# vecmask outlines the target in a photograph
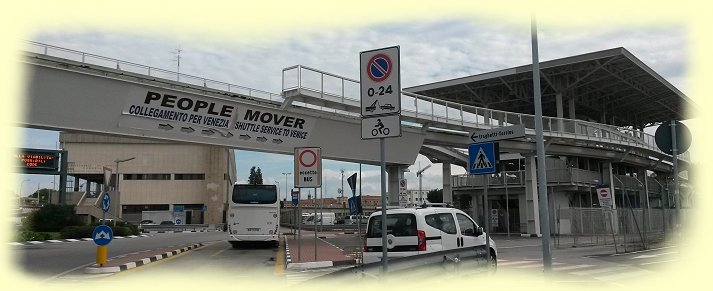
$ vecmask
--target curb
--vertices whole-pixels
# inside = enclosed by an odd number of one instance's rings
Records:
[[[351,265],[356,264],[356,260],[351,260],[329,261],[322,261],[299,263],[292,263],[289,246],[286,238],[285,240],[285,257],[285,269],[290,270],[301,270],[310,269],[327,268],[336,266]],[[341,249],[330,243],[329,244],[336,248]]]
[[[33,241],[15,242],[11,242],[7,243],[10,245],[14,245],[18,246],[23,245],[35,245],[47,243],[57,243],[70,242],[87,241],[91,241],[94,239],[90,238],[81,238],[79,239],[61,239],[55,240]],[[116,236],[112,238],[114,239],[134,238],[141,237],[149,237],[149,235],[142,234],[142,235],[119,236]]]
[[[175,250],[163,253],[120,265],[121,266],[107,267],[100,267],[95,264],[89,267],[85,268],[85,273],[93,274],[110,273],[114,273],[123,271],[131,269],[173,256],[189,250],[198,248],[203,246],[203,243],[199,243],[190,246]]]

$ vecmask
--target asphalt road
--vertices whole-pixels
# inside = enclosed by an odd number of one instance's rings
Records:
[[[85,267],[94,263],[96,255],[96,244],[92,241],[81,241],[77,242],[44,243],[26,246],[9,246],[9,253],[17,266],[27,274],[42,280],[52,279],[73,272],[80,271]],[[224,241],[227,235],[223,232],[197,232],[195,233],[174,233],[152,234],[148,237],[114,239],[108,246],[108,258],[129,253],[169,246]],[[224,243],[229,246],[228,242]]]

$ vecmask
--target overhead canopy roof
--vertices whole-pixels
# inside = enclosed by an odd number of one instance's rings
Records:
[[[574,98],[576,119],[640,128],[671,119],[681,120],[688,119],[687,108],[694,105],[691,100],[662,77],[622,47],[543,62],[540,62],[543,115],[557,117],[556,94],[563,93],[563,118],[569,118],[568,99]],[[481,107],[519,113],[534,114],[533,96],[532,65],[526,65],[503,70],[407,88],[403,90],[440,99]]]

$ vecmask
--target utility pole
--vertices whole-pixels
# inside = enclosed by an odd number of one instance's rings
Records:
[[[344,169],[342,169],[344,168],[340,169],[341,175],[341,187],[340,192],[342,199],[344,196]]]
[[[289,192],[288,187],[288,176],[292,174],[291,172],[284,172],[281,174],[285,175],[285,185],[286,189],[285,193],[286,193],[286,200],[291,200],[287,196],[291,194],[287,193]]]
[[[173,52],[176,56],[175,60],[177,63],[177,70],[176,74],[177,79],[175,80],[179,81],[180,79],[180,63],[182,48],[181,50],[180,46]]]

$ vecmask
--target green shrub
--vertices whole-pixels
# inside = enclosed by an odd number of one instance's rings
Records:
[[[86,238],[91,237],[93,231],[95,226],[70,226],[63,228],[60,232],[60,237],[64,239],[73,238]]]
[[[127,223],[127,224],[122,225],[130,230],[128,235],[138,235],[139,233],[138,227],[137,225]]]
[[[125,226],[117,226],[115,227],[110,227],[112,228],[113,236],[125,236],[132,235],[132,232],[130,228]]]
[[[51,239],[51,235],[48,233],[39,232],[27,231],[19,231],[17,235],[17,241],[29,241],[46,240]]]
[[[28,229],[37,232],[57,232],[68,226],[75,226],[82,225],[80,218],[76,214],[75,205],[61,205],[49,204],[29,214],[25,221]]]

